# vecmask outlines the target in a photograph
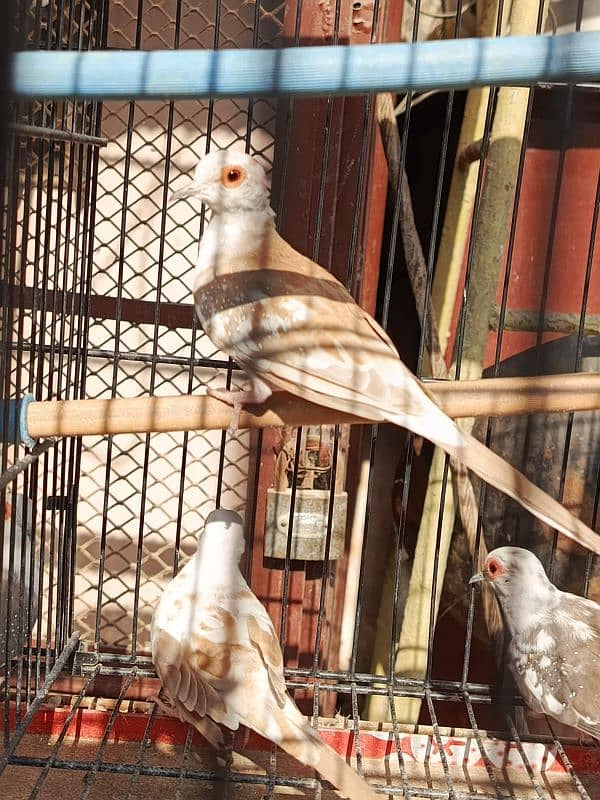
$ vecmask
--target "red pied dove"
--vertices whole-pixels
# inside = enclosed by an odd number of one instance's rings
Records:
[[[351,800],[376,800],[378,796],[350,766],[321,740],[287,693],[281,649],[268,613],[249,587],[239,569],[239,561],[244,549],[242,518],[234,512],[221,509],[209,514],[194,555],[166,588],[153,615],[151,630],[152,659],[168,701],[168,712],[192,725],[216,748],[224,747],[221,725],[234,731],[243,725],[273,742],[302,763],[313,768]]]
[[[492,587],[500,607],[508,640],[506,651],[507,663],[522,697],[532,711],[544,714],[600,739],[600,606],[591,600],[559,590],[549,580],[539,559],[531,552],[522,548],[506,546],[498,548],[489,553],[482,571],[471,578],[471,583],[485,581]]]
[[[263,402],[275,391],[284,391],[310,402],[375,421],[395,423],[434,443],[496,488],[515,499],[538,518],[596,553],[600,553],[600,537],[561,505],[479,441],[462,431],[438,406],[426,388],[405,366],[389,336],[355,301],[342,284],[326,270],[291,247],[276,231],[263,167],[252,157],[236,151],[226,150],[209,153],[197,165],[192,183],[172,195],[171,201],[193,197],[207,204],[213,214],[201,238],[193,288],[196,310],[205,333],[217,347],[234,359],[251,381],[250,392],[212,391],[208,393],[234,406],[234,421],[242,404]]]

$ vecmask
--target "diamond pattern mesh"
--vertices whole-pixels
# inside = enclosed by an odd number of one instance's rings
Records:
[[[192,553],[198,533],[217,496],[222,438],[221,432],[193,432],[189,434],[126,435],[85,439],[82,454],[74,618],[85,639],[93,639],[96,633],[102,646],[145,649],[148,643],[149,623],[156,599],[173,573],[174,543],[179,540],[184,554]],[[151,319],[161,303],[191,304],[191,282],[201,224],[198,205],[181,202],[166,208],[167,194],[183,185],[207,147],[244,147],[247,134],[249,102],[224,100],[210,104],[204,101],[123,103],[110,101],[103,106],[102,132],[110,142],[101,152],[98,178],[92,296],[151,302]],[[221,365],[226,360],[199,331],[195,336],[191,306],[187,328],[127,320],[126,310],[119,319],[91,318],[86,395],[92,397],[163,395],[202,391],[202,385],[224,386],[226,375]],[[272,46],[282,29],[284,3],[262,3],[256,32],[254,4],[231,0],[226,4],[181,2],[178,26],[178,2],[145,2],[138,26],[138,2],[117,0],[110,4],[108,47],[125,48],[192,48]],[[241,510],[245,504],[248,444],[246,433],[225,440],[220,497],[223,506]],[[271,168],[276,109],[271,101],[257,100],[252,104],[250,151]],[[139,608],[133,608],[134,586],[139,581]],[[137,548],[141,548],[141,575],[135,570]],[[105,560],[101,566],[100,547],[105,540]],[[193,366],[193,359],[203,359],[203,367]]]
[[[2,285],[4,296],[0,334],[2,342],[2,373],[7,372],[4,397],[18,398],[28,391],[38,400],[80,398],[84,391],[85,329],[82,300],[86,290],[93,189],[93,149],[87,144],[53,139],[54,130],[85,139],[95,133],[97,108],[94,103],[37,101],[30,104],[12,103],[7,116],[16,127],[9,139],[5,156],[7,181],[2,187]],[[6,488],[4,539],[6,549],[12,525],[17,540],[24,520],[19,510],[26,496],[26,529],[32,531],[35,585],[29,620],[19,620],[25,645],[30,631],[32,651],[47,649],[47,665],[52,665],[52,649],[60,650],[68,633],[71,593],[73,516],[77,492],[76,466],[80,445],[75,439],[48,440],[41,455]],[[81,0],[58,4],[21,0],[13,32],[15,48],[84,49],[100,44],[102,25],[101,1]],[[5,430],[1,452],[4,469],[25,456],[25,448],[7,439]],[[19,664],[20,675],[28,691],[40,681],[40,665]],[[23,600],[23,585],[13,577],[10,591],[13,601]],[[30,565],[15,564],[16,573],[26,574]],[[0,581],[5,592],[8,572],[3,572]],[[21,125],[29,130],[21,136]]]

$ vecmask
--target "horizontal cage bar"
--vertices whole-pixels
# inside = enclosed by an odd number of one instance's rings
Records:
[[[74,52],[23,52],[15,54],[13,62],[12,89],[20,97],[117,99],[121,98],[184,98],[289,95],[344,95],[374,92],[443,89],[490,85],[530,85],[540,82],[593,82],[600,79],[600,32],[591,31],[550,37],[533,36],[455,40],[407,44],[378,44],[348,47],[330,46],[251,50],[221,50]]]

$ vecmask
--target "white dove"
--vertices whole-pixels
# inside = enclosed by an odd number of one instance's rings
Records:
[[[304,764],[314,768],[326,779],[353,800],[375,800],[378,796],[354,770],[319,738],[287,693],[284,677],[282,653],[269,615],[249,587],[239,569],[239,561],[244,549],[242,518],[233,511],[217,510],[208,516],[195,554],[166,588],[153,615],[151,630],[152,659],[170,705],[168,711],[196,728],[216,748],[225,746],[220,725],[235,731],[241,724],[269,739]]]
[[[356,303],[342,284],[325,269],[293,249],[276,231],[263,168],[253,157],[226,149],[208,154],[198,163],[192,183],[172,195],[171,201],[193,196],[206,203],[214,213],[201,239],[193,287],[196,310],[204,330],[213,343],[230,356],[245,370],[253,386],[250,392],[209,391],[212,395],[233,405],[238,414],[242,404],[265,401],[273,391],[285,391],[311,402],[374,420],[394,423],[430,440],[478,474],[484,480],[514,498],[537,517],[596,553],[600,553],[600,537],[495,453],[464,432],[436,404],[429,393],[401,361],[393,343],[378,323]]]
[[[472,577],[470,584],[484,580],[493,588],[500,607],[509,639],[506,652],[508,665],[523,698],[532,711],[545,714],[600,739],[600,606],[593,601],[558,589],[549,580],[540,561],[532,552],[521,548],[504,546],[489,553],[482,571]]]

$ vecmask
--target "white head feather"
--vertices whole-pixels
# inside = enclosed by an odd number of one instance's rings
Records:
[[[242,518],[236,512],[224,509],[217,509],[209,514],[206,519],[204,529],[198,540],[198,551],[202,551],[202,557],[210,559],[211,554],[216,559],[216,563],[233,563],[237,567],[245,548]]]
[[[214,213],[245,211],[257,211],[269,209],[269,195],[265,171],[256,159],[247,154],[232,150],[220,150],[209,153],[201,159],[195,169],[193,181],[185,187],[171,195],[170,202],[189,197],[196,197],[209,206]]]
[[[483,571],[473,579],[485,579],[493,588],[502,610],[505,621],[511,633],[523,630],[536,623],[559,602],[561,593],[549,580],[539,559],[530,551],[518,547],[504,546],[491,551],[486,560]]]

